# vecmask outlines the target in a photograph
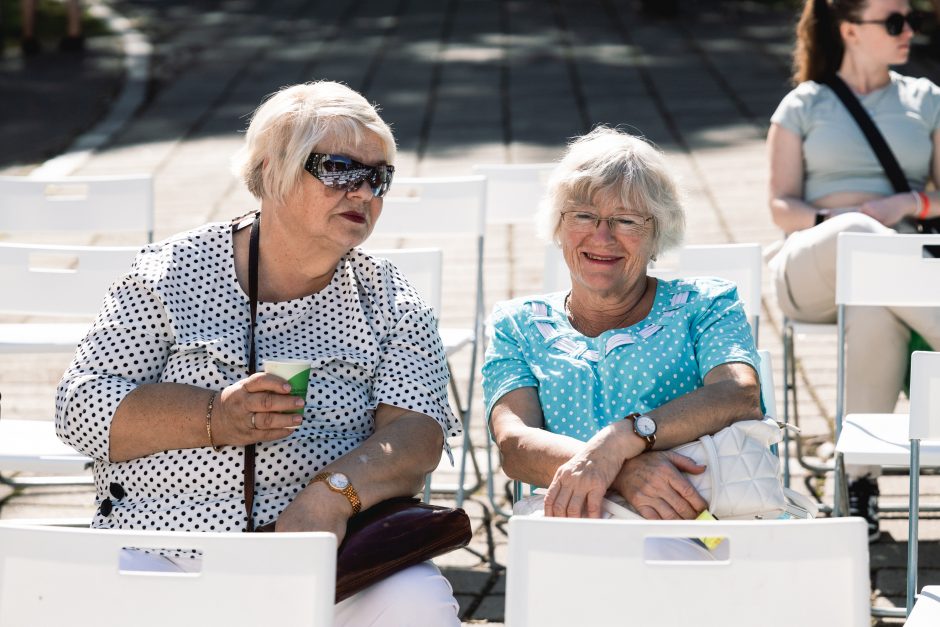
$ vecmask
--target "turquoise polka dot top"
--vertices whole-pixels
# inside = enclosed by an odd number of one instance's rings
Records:
[[[497,303],[489,320],[490,338],[483,368],[483,385],[487,419],[494,405],[504,394],[521,387],[537,387],[547,430],[586,441],[599,430],[633,412],[647,412],[702,386],[704,377],[713,367],[730,362],[744,362],[757,369],[758,360],[752,334],[734,283],[715,278],[697,278],[668,281],[658,280],[653,306],[647,318],[627,328],[609,330],[596,337],[585,337],[571,326],[564,311],[565,291]]]

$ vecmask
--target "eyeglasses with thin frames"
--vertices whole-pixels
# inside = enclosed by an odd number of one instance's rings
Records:
[[[577,210],[561,212],[562,220],[565,226],[572,232],[590,232],[596,230],[602,221],[606,221],[610,232],[616,235],[635,236],[646,232],[648,223],[653,220],[653,216],[646,216],[625,213],[612,215],[608,217],[602,217],[595,213],[586,211]]]
[[[898,12],[893,12],[884,19],[878,20],[846,20],[851,23],[858,24],[878,24],[882,25],[890,36],[898,36],[902,34],[905,22],[910,26],[913,32],[919,32],[923,22],[923,17],[921,13],[916,11],[912,11],[906,14]]]

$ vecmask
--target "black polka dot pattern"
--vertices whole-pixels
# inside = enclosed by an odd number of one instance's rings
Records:
[[[243,447],[174,449],[127,462],[113,463],[108,459],[110,422],[120,401],[141,383],[174,382],[219,390],[247,376],[249,302],[234,273],[231,227],[228,223],[213,223],[144,248],[128,275],[113,285],[98,316],[59,385],[56,400],[56,430],[62,440],[93,459],[99,509],[92,523],[94,527],[168,530],[235,531],[246,529],[243,495]],[[257,445],[254,519],[259,526],[273,520],[322,467],[360,445],[374,430],[373,410],[382,403],[423,413],[438,421],[447,439],[462,431],[447,402],[448,371],[433,312],[393,265],[354,248],[341,259],[330,284],[315,295],[277,303],[259,302],[256,344],[259,365],[266,358],[304,358],[313,363],[303,424],[289,438]]]

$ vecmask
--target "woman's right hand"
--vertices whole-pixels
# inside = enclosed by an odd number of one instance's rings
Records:
[[[302,422],[303,414],[285,413],[304,407],[304,399],[290,395],[290,384],[280,377],[262,372],[254,374],[223,389],[216,400],[211,419],[213,439],[216,445],[243,445],[276,440],[289,436]]]
[[[707,504],[682,473],[700,474],[705,471],[705,466],[698,464],[689,458],[671,451],[652,451],[629,459],[624,465],[612,485],[640,515],[647,519],[693,519],[707,508]]]

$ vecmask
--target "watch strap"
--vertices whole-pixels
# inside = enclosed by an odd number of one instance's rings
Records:
[[[329,480],[334,473],[330,472],[321,472],[312,479],[311,484],[320,481],[324,482],[331,491],[339,493],[346,497],[352,507],[353,515],[358,514],[361,510],[361,501],[350,480],[344,488],[340,489],[332,485]]]
[[[655,444],[656,437],[655,433],[648,435],[644,435],[639,432],[636,427],[636,419],[639,418],[642,414],[638,412],[634,412],[623,418],[626,420],[631,420],[633,424],[633,430],[636,435],[645,441],[645,447],[644,452],[651,450]]]

